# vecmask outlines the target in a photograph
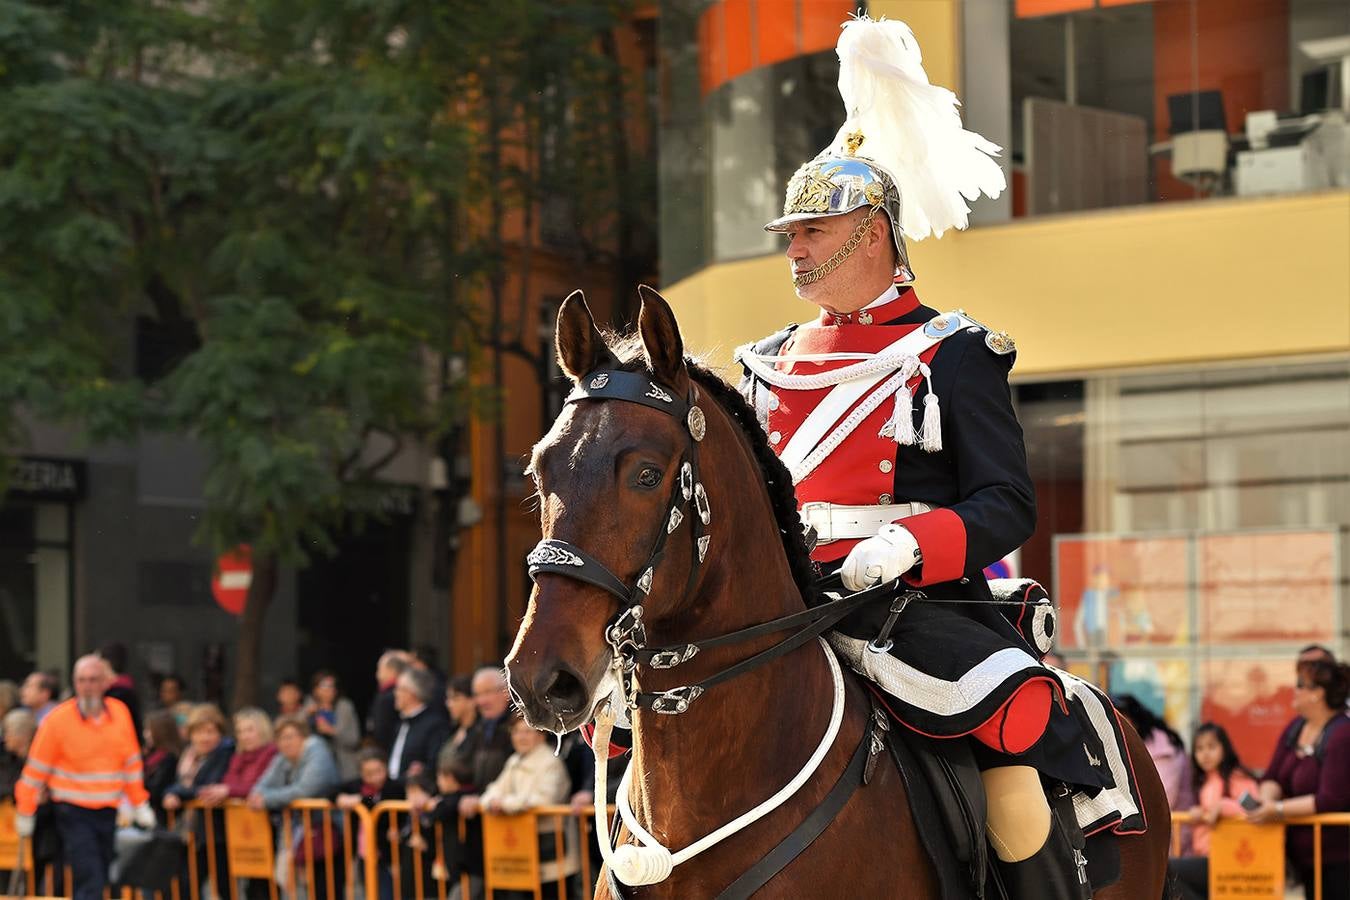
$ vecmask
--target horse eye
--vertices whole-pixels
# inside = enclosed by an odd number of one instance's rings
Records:
[[[646,488],[656,487],[661,482],[662,476],[662,472],[658,469],[652,466],[644,466],[637,476],[637,482],[639,486]]]

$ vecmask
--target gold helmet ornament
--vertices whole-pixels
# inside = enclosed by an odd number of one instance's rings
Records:
[[[802,219],[842,215],[868,206],[871,211],[837,253],[819,267],[796,277],[798,287],[818,281],[834,270],[858,246],[878,211],[887,214],[898,256],[898,272],[903,281],[913,281],[904,239],[918,240],[968,225],[969,206],[981,193],[996,199],[1007,184],[995,157],[1001,148],[962,126],[958,100],[952,91],[929,83],[914,34],[904,22],[871,19],[864,15],[845,22],[837,48],[840,64],[839,87],[847,118],[830,144],[813,159],[802,165],[788,182],[783,215],[765,225],[766,231],[783,232]]]

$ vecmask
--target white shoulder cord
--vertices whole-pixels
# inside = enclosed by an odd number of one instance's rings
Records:
[[[672,853],[639,824],[631,808],[628,791],[631,781],[632,765],[626,770],[618,790],[617,805],[620,818],[638,843],[612,847],[606,799],[608,751],[615,718],[610,702],[606,701],[596,713],[593,746],[595,758],[595,815],[600,826],[597,836],[603,859],[618,880],[632,887],[658,883],[669,877],[676,865],[683,863],[757,821],[780,806],[796,793],[815,772],[834,742],[840,728],[845,704],[844,683],[840,665],[829,645],[821,637],[820,642],[829,662],[834,686],[834,702],[831,718],[825,734],[815,752],[796,776],[774,795],[756,807],[679,851]]]

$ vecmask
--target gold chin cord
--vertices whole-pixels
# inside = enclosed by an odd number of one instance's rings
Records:
[[[794,285],[799,288],[816,283],[834,271],[857,249],[875,219],[879,206],[872,206],[847,240],[840,249],[821,265],[794,277]]]

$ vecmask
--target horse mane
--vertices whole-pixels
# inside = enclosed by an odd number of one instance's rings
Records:
[[[740,392],[696,358],[686,354],[685,362],[691,377],[698,386],[706,390],[735,423],[751,448],[753,456],[759,467],[794,581],[807,605],[812,606],[817,593],[815,585],[818,573],[805,544],[794,486],[789,472],[771,447],[754,411]],[[618,335],[607,334],[606,338],[611,350],[620,361],[620,369],[629,372],[648,372],[642,352],[640,338],[636,335]]]

